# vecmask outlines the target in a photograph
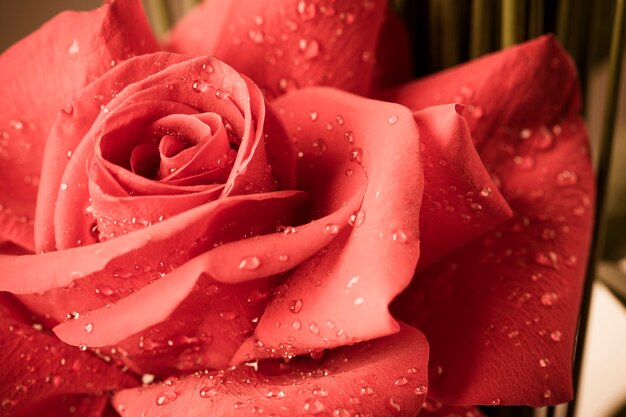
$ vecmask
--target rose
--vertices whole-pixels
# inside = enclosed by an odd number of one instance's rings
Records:
[[[422,248],[417,277],[395,304],[395,313],[426,331],[431,347],[430,396],[451,403],[545,403],[568,397],[567,362],[571,348],[579,284],[587,244],[590,177],[573,73],[557,44],[545,38],[449,73],[381,94],[417,109],[434,103],[430,100],[466,102],[467,124],[456,105],[432,108],[410,115],[400,106],[367,100],[333,90],[313,89],[289,94],[265,107],[254,85],[217,61],[168,55],[147,55],[116,66],[74,96],[72,109],[60,114],[47,142],[36,219],[39,248],[59,252],[2,259],[3,287],[15,293],[48,292],[19,298],[52,326],[74,309],[82,314],[54,329],[62,341],[93,347],[117,344],[115,353],[104,347],[94,350],[106,359],[112,356],[143,376],[144,382],[192,371],[271,356],[320,355],[322,350],[336,347],[316,360],[298,358],[273,370],[271,361],[252,362],[257,371],[242,366],[118,393],[114,401],[120,414],[135,415],[155,407],[157,414],[187,407],[184,413],[275,412],[347,415],[351,411],[415,415],[426,393],[426,344],[418,332],[404,326],[398,335],[351,347],[340,346],[387,335],[399,329],[385,308],[408,283],[416,261],[418,229]],[[11,412],[34,413],[22,398],[51,401],[64,408],[70,400],[98,411],[103,397],[58,397],[68,393],[85,393],[128,386],[133,381],[85,353],[64,350],[42,358],[52,384],[31,384],[28,377],[3,385]],[[216,145],[227,124],[235,124],[234,145],[241,143],[234,164],[221,167],[228,177],[222,198],[210,203],[212,189],[152,198],[165,188],[119,168],[122,163],[140,173],[167,175],[172,150],[211,135]],[[275,87],[324,83],[328,57],[342,48],[341,41],[331,42],[337,31],[318,33],[318,55],[304,51],[311,60],[306,75],[282,65],[290,81],[273,83],[271,67],[251,75],[266,40],[282,38],[270,32],[278,10],[267,4],[260,17],[253,5],[225,13],[223,22],[240,22],[247,55],[221,57],[250,75],[269,92]],[[381,24],[382,5],[372,3],[352,17],[344,10],[335,11],[343,29]],[[283,9],[295,14],[305,34],[319,28],[322,9],[297,3]],[[18,308],[7,298],[3,318],[40,345],[60,342],[19,325]],[[217,106],[226,98],[237,111],[204,117],[181,116],[190,106]],[[364,48],[350,68],[367,64],[378,35],[369,31],[352,48]],[[297,189],[307,192],[290,191],[290,161],[285,132],[294,139],[298,154]],[[62,368],[70,356],[75,368],[109,373],[98,378],[101,385],[80,386],[94,374],[85,370],[72,377]],[[163,163],[149,167],[156,148],[135,132],[141,129],[160,140]],[[92,213],[102,217],[98,234],[105,242],[80,247],[91,237]],[[336,86],[366,92],[352,77],[331,80]],[[465,341],[471,360],[450,343],[450,329]],[[499,318],[496,312],[525,306],[537,316],[521,314]],[[533,77],[560,94],[548,95],[526,85]],[[508,381],[494,367],[514,370],[525,367],[518,380]],[[2,343],[16,343],[16,360],[25,341],[7,332]],[[424,164],[424,204],[417,218],[422,186],[418,150]],[[198,33],[185,21],[171,38]],[[199,162],[203,143],[182,152]],[[502,68],[515,67],[506,84],[498,81]],[[210,3],[190,16],[189,23],[211,11]],[[114,140],[127,131],[133,150]],[[443,413],[444,407],[430,401],[425,412]],[[262,38],[247,28],[265,21]],[[86,206],[91,207],[85,222],[75,222],[76,217]],[[180,176],[182,181],[194,181],[193,166]],[[165,249],[185,247],[182,260]],[[299,218],[306,203],[313,209],[308,219]],[[486,170],[472,145],[470,132],[477,142]],[[546,204],[548,197],[563,203],[565,210]],[[65,168],[58,155],[67,156],[68,140],[72,151]],[[488,347],[508,359],[495,362]],[[517,90],[528,93],[503,105]],[[459,282],[459,269],[474,278]],[[218,37],[205,44],[229,45]],[[476,299],[482,308],[464,309]],[[25,364],[7,375],[15,379]],[[583,239],[572,245],[566,235]],[[520,70],[528,55],[535,60]],[[249,128],[238,131],[235,119]],[[266,172],[264,153],[273,170]],[[375,375],[382,365],[390,372]],[[326,7],[324,19],[334,17]],[[87,183],[93,200],[88,205]],[[537,347],[522,351],[521,344]],[[416,122],[422,147],[418,148]],[[545,107],[540,115],[530,110]]]

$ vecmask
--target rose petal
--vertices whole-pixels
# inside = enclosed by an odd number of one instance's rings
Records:
[[[0,93],[3,109],[0,116],[0,174],[3,179],[0,185],[0,240],[9,240],[26,247],[33,249],[33,221],[35,214],[35,202],[46,138],[58,113],[70,95],[118,63],[133,55],[146,53],[159,49],[142,12],[140,0],[119,0],[108,2],[100,8],[89,12],[68,12],[60,14],[38,30],[9,49],[0,56],[0,83],[3,87]]]
[[[370,87],[375,59],[374,54],[387,2],[380,0],[368,1],[359,5],[347,0],[340,0],[324,6],[302,0],[272,1],[248,0],[232,1],[205,2],[188,13],[171,31],[167,47],[171,50],[192,55],[209,55],[217,57],[253,79],[271,98],[296,88],[314,85],[327,85],[366,95]]]
[[[70,415],[82,417],[102,417],[108,402],[109,397],[101,395],[99,396],[77,395],[62,395],[28,405],[12,417],[30,417],[34,416],[41,417],[54,417]]]
[[[295,143],[300,157],[298,161],[298,188],[306,190],[312,197],[314,219],[336,210],[349,200],[357,187],[367,186],[361,205],[353,214],[354,228],[341,229],[336,224],[325,224],[324,232],[338,236],[327,248],[302,264],[293,272],[262,317],[253,337],[248,340],[233,360],[237,362],[257,357],[290,356],[391,334],[398,330],[398,325],[388,313],[387,305],[408,283],[413,273],[419,253],[418,217],[423,184],[416,125],[410,112],[402,106],[369,100],[337,90],[325,88],[312,88],[292,93],[277,100],[275,105]],[[285,340],[293,340],[287,350]]]
[[[433,106],[414,114],[421,137],[421,155],[424,166],[424,201],[420,213],[421,251],[418,269],[423,269],[452,250],[462,246],[482,234],[512,217],[511,209],[493,182],[475,149],[465,120],[461,115],[464,108],[460,105]]]
[[[427,398],[419,414],[420,417],[486,417],[478,408],[465,406],[454,406],[443,404],[434,400]]]
[[[593,175],[589,160],[588,141],[584,125],[578,114],[580,100],[574,68],[568,56],[552,37],[544,37],[414,83],[398,91],[395,97],[417,108],[436,102],[463,99],[469,112],[468,123],[480,155],[514,212],[514,218],[478,240],[456,251],[417,276],[412,285],[397,301],[398,314],[423,329],[432,346],[431,375],[431,397],[450,404],[527,404],[536,406],[564,402],[572,397],[571,360],[583,278],[590,238],[593,191]]]
[[[132,386],[137,383],[133,378],[120,372],[118,368],[94,356],[64,344],[44,330],[41,324],[24,319],[30,315],[7,294],[0,294],[0,347],[5,361],[0,372],[0,396],[3,410],[18,414],[30,410],[42,402],[51,400],[58,396],[68,394],[86,394]]]
[[[428,348],[425,338],[414,329],[404,326],[399,334],[374,341],[327,352],[321,359],[299,358],[287,364],[275,364],[279,367],[273,371],[264,369],[266,364],[258,363],[258,371],[244,365],[209,373],[201,373],[166,384],[160,383],[138,389],[124,390],[114,396],[114,405],[123,417],[138,417],[143,413],[169,413],[173,417],[195,415],[237,415],[248,416],[262,414],[280,416],[327,415],[346,416],[359,414],[413,416],[417,414],[425,399],[427,383],[425,370],[428,358]]]

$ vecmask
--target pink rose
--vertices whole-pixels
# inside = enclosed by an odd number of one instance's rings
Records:
[[[553,404],[571,398],[570,365],[582,278],[588,249],[593,191],[585,128],[578,114],[580,102],[575,72],[565,53],[552,37],[541,38],[425,79],[390,89],[389,84],[407,79],[406,45],[388,34],[404,34],[402,26],[386,13],[386,1],[282,2],[205,2],[189,14],[171,33],[166,52],[159,52],[136,0],[116,0],[92,12],[61,15],[0,56],[1,99],[10,107],[0,115],[1,148],[0,240],[5,241],[0,270],[0,343],[9,364],[1,373],[0,396],[5,414],[20,416],[71,411],[76,415],[102,416],[112,392],[112,406],[122,416],[259,415],[417,415],[443,415],[449,411],[479,413],[463,404]]]

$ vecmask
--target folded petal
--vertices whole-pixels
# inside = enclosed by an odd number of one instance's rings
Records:
[[[552,37],[543,37],[410,84],[394,93],[398,100],[416,108],[441,102],[462,101],[467,105],[469,127],[481,158],[515,216],[477,240],[459,249],[416,276],[411,286],[397,301],[395,307],[400,317],[416,325],[425,332],[432,347],[430,397],[448,404],[527,404],[537,406],[568,401],[572,396],[571,362],[583,277],[589,248],[594,190],[585,126],[578,114],[580,101],[575,70],[568,56]]]
[[[205,1],[180,20],[170,33],[167,48],[173,51],[191,55],[208,55],[217,57],[253,79],[270,97],[275,97],[293,89],[316,85],[326,85],[361,94],[367,94],[371,84],[377,44],[387,2],[382,0],[375,0],[357,4],[348,0],[339,0],[324,4],[300,0],[264,1],[252,0]]]
[[[424,166],[424,202],[420,213],[421,253],[418,268],[423,269],[452,250],[462,246],[512,217],[511,209],[495,185],[475,149],[465,120],[462,116],[463,105],[449,105],[435,106],[414,113],[421,139],[421,155]]]
[[[313,217],[318,218],[343,206],[351,197],[357,187],[365,186],[365,193],[350,220],[353,227],[343,229],[333,223],[325,224],[324,231],[337,236],[323,251],[299,265],[290,275],[261,318],[254,334],[239,351],[232,361],[239,362],[261,357],[291,356],[392,334],[398,330],[398,325],[387,311],[387,304],[409,283],[419,255],[419,213],[423,183],[417,130],[412,114],[402,106],[370,100],[329,88],[311,88],[292,93],[277,100],[274,104],[298,150],[298,188],[306,190],[311,196]]]
[[[46,139],[57,115],[73,92],[86,85],[118,63],[132,56],[154,51],[158,49],[138,0],[117,0],[108,2],[98,9],[88,12],[65,12],[52,19],[38,30],[13,46],[0,56],[0,82],[3,86],[0,92],[3,109],[0,116],[0,174],[4,180],[0,183],[0,240],[9,240],[26,247],[33,248],[33,221],[35,214],[35,203]]]
[[[48,332],[41,323],[31,321],[28,312],[6,293],[0,295],[0,346],[5,361],[0,372],[0,395],[3,411],[18,415],[41,415],[29,414],[46,403],[57,403],[58,397],[71,394],[94,394],[107,390],[112,390],[137,385],[134,378],[121,372],[115,365],[90,354],[64,344]]]
[[[417,330],[404,326],[399,334],[370,342],[332,350],[324,354],[321,359],[297,358],[288,363],[255,363],[250,366],[243,365],[214,372],[199,373],[181,379],[118,392],[114,398],[115,409],[124,417],[138,417],[145,414],[169,415],[173,417],[214,415],[225,416],[238,415],[242,416],[267,415],[291,417],[311,415],[338,416],[365,415],[392,415],[412,417],[418,413],[425,399],[427,388],[426,368],[428,357],[428,347],[425,339]]]

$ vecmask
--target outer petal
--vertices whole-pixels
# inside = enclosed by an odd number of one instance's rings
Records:
[[[421,417],[485,417],[485,415],[478,409],[474,407],[464,406],[454,406],[446,405],[431,399],[427,398],[419,415]]]
[[[268,415],[290,417],[310,415],[326,416],[377,415],[415,416],[424,402],[427,388],[426,372],[428,349],[425,338],[414,329],[403,325],[402,331],[397,335],[349,347],[335,349],[325,354],[321,359],[299,358],[287,363],[255,363],[256,373],[252,367],[242,366],[210,373],[200,373],[180,380],[154,384],[148,387],[122,391],[115,396],[114,402],[118,411],[123,417],[137,417],[152,413],[174,417],[191,417],[212,415],[227,416],[247,416]]]
[[[172,30],[167,47],[174,51],[192,55],[211,55],[217,57],[253,79],[271,98],[295,88],[317,85],[326,85],[361,94],[367,94],[371,82],[377,42],[387,2],[382,0],[370,0],[359,3],[347,0],[312,2],[301,0],[264,1],[252,0],[217,0],[204,2],[181,20]]]
[[[33,34],[16,44],[0,56],[0,100],[2,107],[0,114],[0,176],[4,179],[0,183],[0,240],[10,240],[25,247],[33,248],[33,221],[35,213],[35,203],[43,153],[48,134],[57,115],[71,93],[84,86],[119,62],[135,55],[154,51],[158,48],[142,11],[140,0],[118,0],[107,2],[103,7],[90,12],[65,12],[54,18]]]
[[[433,349],[431,364],[431,396],[440,401],[456,404],[521,404],[540,405],[563,402],[571,398],[571,360],[582,282],[590,238],[593,189],[586,131],[578,112],[580,101],[574,69],[568,57],[552,37],[544,37],[411,84],[395,93],[396,99],[418,108],[441,101],[462,99],[470,110],[469,126],[482,159],[514,212],[514,218],[475,242],[456,251],[417,276],[412,285],[397,301],[397,312],[426,332]]]
[[[3,366],[0,372],[0,395],[3,411],[22,415],[41,415],[31,413],[44,403],[57,404],[60,396],[71,394],[87,394],[133,386],[136,382],[133,378],[120,372],[116,366],[92,355],[66,345],[42,329],[42,325],[25,320],[29,314],[7,294],[0,294],[0,347],[3,353]]]
[[[397,331],[399,326],[387,311],[388,303],[407,285],[413,273],[419,254],[419,213],[423,183],[417,129],[411,113],[402,106],[370,100],[329,88],[312,88],[292,93],[277,100],[275,104],[298,149],[298,188],[306,190],[311,196],[313,203],[313,217],[318,218],[341,207],[353,197],[355,187],[366,186],[360,207],[356,206],[352,220],[354,228],[343,229],[332,223],[325,225],[325,233],[336,234],[335,240],[315,256],[300,265],[291,274],[263,315],[255,332],[238,353],[233,361],[244,361],[255,357],[290,356],[388,335]]]
[[[109,397],[104,395],[98,395],[94,396],[73,394],[75,395],[63,395],[51,398],[47,400],[35,402],[17,413],[14,417],[30,417],[34,416],[41,417],[56,417],[65,416],[88,417],[102,417],[105,409],[109,401]]]
[[[492,180],[475,149],[465,120],[461,115],[464,106],[451,104],[444,106],[436,106],[414,113],[419,130],[422,144],[421,155],[425,169],[424,204],[420,214],[420,229],[423,241],[418,269],[423,269],[438,259],[512,217],[512,211]]]

